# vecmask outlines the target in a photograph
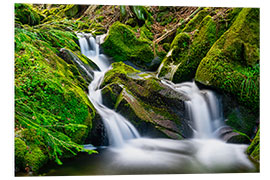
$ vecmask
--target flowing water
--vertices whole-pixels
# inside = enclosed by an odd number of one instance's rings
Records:
[[[108,108],[102,104],[102,98],[99,86],[103,78],[106,71],[110,69],[110,64],[107,58],[104,54],[100,54],[99,46],[97,42],[101,42],[103,37],[94,37],[81,34],[79,40],[82,53],[91,59],[97,64],[101,71],[94,71],[94,79],[89,86],[89,98],[100,115],[105,126],[108,136],[110,145],[102,149],[98,148],[99,154],[92,155],[80,154],[71,161],[67,161],[61,166],[50,167],[47,171],[45,175],[104,175],[127,174],[158,174],[201,173],[226,172],[252,172],[257,170],[245,154],[247,145],[228,144],[217,138],[216,132],[223,124],[223,118],[221,102],[211,90],[200,90],[193,81],[179,84],[174,84],[168,81],[162,81],[163,83],[188,96],[191,100],[186,102],[186,106],[193,124],[194,132],[194,138],[183,140],[159,139],[154,139],[141,137],[135,127],[125,118],[113,110]]]

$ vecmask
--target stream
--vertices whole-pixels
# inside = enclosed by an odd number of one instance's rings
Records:
[[[224,121],[221,102],[214,92],[209,90],[201,90],[196,86],[195,82],[188,82],[177,84],[168,81],[162,80],[163,84],[168,86],[185,95],[191,99],[185,103],[194,126],[194,134],[192,139],[177,140],[141,137],[139,133],[131,123],[117,112],[103,105],[102,100],[101,91],[99,87],[106,71],[110,70],[110,63],[108,59],[104,54],[100,54],[99,45],[104,37],[102,36],[93,37],[79,34],[79,41],[82,53],[95,62],[101,71],[94,71],[94,80],[90,83],[88,97],[100,115],[105,126],[109,140],[109,147],[99,147],[85,146],[85,148],[94,148],[100,153],[89,155],[86,153],[79,153],[78,156],[68,160],[63,160],[63,166],[58,166],[52,163],[47,165],[41,174],[49,176],[70,175],[115,175],[138,174],[165,174],[200,173],[216,173],[239,172],[256,172],[256,167],[248,158],[245,152],[247,145],[232,144],[226,143],[219,139],[215,132],[222,126]]]

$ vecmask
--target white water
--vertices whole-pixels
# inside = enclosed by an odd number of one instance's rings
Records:
[[[176,90],[187,95],[191,99],[186,104],[190,117],[194,121],[194,139],[184,140],[156,139],[142,138],[134,127],[129,121],[119,114],[103,105],[101,93],[99,86],[104,76],[104,73],[111,67],[105,55],[99,53],[99,47],[94,38],[90,37],[88,43],[85,37],[81,36],[79,40],[82,53],[94,61],[102,71],[94,71],[94,79],[89,86],[89,98],[102,118],[108,135],[110,145],[108,149],[110,156],[113,155],[109,161],[104,160],[103,173],[112,174],[147,173],[190,173],[225,172],[245,172],[254,170],[253,164],[248,159],[245,153],[247,145],[228,144],[218,139],[215,135],[215,130],[221,126],[223,118],[220,103],[213,92],[208,90],[199,90],[195,83],[190,82],[179,84],[174,84],[168,81],[163,81],[164,84],[170,86]]]
[[[89,93],[88,97],[100,115],[103,121],[108,134],[109,142],[111,146],[119,147],[123,146],[124,142],[130,139],[141,137],[137,131],[132,124],[119,114],[103,105],[102,102],[101,90],[99,88],[101,82],[103,78],[105,72],[110,68],[110,64],[107,58],[104,54],[99,54],[99,46],[96,42],[95,37],[89,36],[89,42],[87,42],[87,39],[83,37],[80,38],[79,41],[81,48],[81,52],[89,58],[95,62],[101,71],[94,71],[94,77],[93,81],[89,84]]]
[[[217,138],[215,133],[223,124],[223,116],[221,104],[219,100],[216,96],[215,93],[209,90],[201,90],[196,86],[195,82],[187,82],[179,84],[173,84],[172,82],[163,80],[163,83],[171,87],[177,91],[181,93],[186,95],[190,100],[185,102],[186,104],[186,108],[188,109],[189,117],[193,122],[195,131],[194,132],[194,138],[205,139],[213,138]]]

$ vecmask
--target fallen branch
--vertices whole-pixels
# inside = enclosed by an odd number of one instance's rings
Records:
[[[153,43],[154,45],[159,43],[161,41],[166,38],[170,35],[172,35],[177,29],[179,27],[190,20],[192,18],[203,8],[201,7],[198,8],[188,17],[174,26],[174,28],[168,31],[159,38],[154,41]]]

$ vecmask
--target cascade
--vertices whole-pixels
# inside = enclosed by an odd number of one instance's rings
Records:
[[[79,34],[79,41],[81,48],[81,52],[96,63],[101,70],[102,71],[95,71],[93,80],[89,86],[89,97],[91,101],[101,116],[104,122],[107,131],[109,135],[109,140],[111,144],[118,146],[124,143],[124,141],[130,139],[140,137],[139,133],[137,131],[133,125],[121,115],[103,105],[102,102],[101,89],[100,91],[99,86],[103,78],[105,72],[110,68],[110,64],[107,57],[103,54],[99,54],[99,45],[96,41],[100,41],[100,37],[96,37],[97,40],[90,35]],[[195,82],[187,82],[179,84],[175,84],[169,81],[162,80],[163,84],[169,86],[180,93],[184,94],[189,97],[190,101],[186,101],[186,107],[189,112],[189,118],[193,120],[194,136],[196,138],[216,138],[214,134],[215,130],[221,126],[223,118],[221,111],[220,103],[213,91],[207,90],[201,90],[196,86]]]
[[[254,165],[250,162],[245,153],[247,145],[228,144],[218,139],[214,132],[223,125],[223,117],[221,104],[215,93],[209,90],[200,90],[193,81],[179,84],[175,84],[169,81],[162,80],[163,84],[169,86],[175,90],[188,96],[190,100],[185,102],[190,118],[193,122],[194,136],[192,139],[181,140],[161,139],[156,139],[141,137],[135,127],[125,118],[113,110],[103,105],[101,91],[99,87],[106,71],[111,67],[107,57],[99,52],[99,44],[95,42],[103,41],[98,37],[94,37],[83,34],[78,34],[81,48],[81,52],[95,62],[101,71],[94,71],[94,78],[89,87],[89,98],[102,119],[108,135],[110,145],[101,159],[102,167],[98,166],[96,168],[102,168],[101,174],[133,174],[150,173],[154,174],[163,173],[194,173],[254,171]],[[96,166],[91,164],[91,167]]]
[[[102,100],[101,91],[99,88],[99,86],[103,78],[105,72],[110,68],[110,64],[107,57],[103,54],[99,54],[99,44],[97,44],[95,38],[91,36],[86,36],[82,34],[78,34],[80,38],[79,39],[82,54],[86,55],[87,57],[95,62],[101,71],[94,71],[94,77],[93,81],[89,84],[89,98],[100,115],[107,131],[110,145],[118,147],[121,147],[124,143],[127,140],[140,137],[139,133],[131,123],[118,113],[108,108],[102,104]]]
[[[215,133],[223,124],[223,116],[222,109],[220,101],[215,94],[215,93],[209,90],[201,90],[196,86],[195,82],[188,82],[177,84],[175,84],[169,81],[162,80],[163,84],[165,84],[171,87],[177,91],[186,95],[190,100],[185,102],[186,108],[188,110],[189,118],[193,121],[194,134],[194,138],[217,138]]]

